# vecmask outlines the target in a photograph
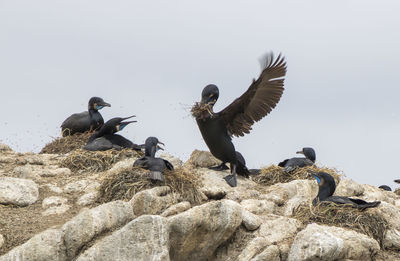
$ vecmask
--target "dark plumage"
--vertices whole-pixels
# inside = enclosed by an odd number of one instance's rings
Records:
[[[199,110],[199,113],[193,114],[196,118],[197,123],[203,138],[211,152],[215,157],[221,160],[224,164],[229,162],[231,167],[231,174],[224,178],[230,186],[237,187],[236,173],[243,176],[248,177],[249,172],[245,166],[238,160],[235,148],[231,140],[232,135],[241,136],[250,132],[252,124],[260,120],[270,112],[276,105],[279,101],[283,92],[284,77],[286,73],[286,64],[284,60],[281,56],[274,60],[273,55],[270,54],[266,56],[262,71],[258,79],[253,81],[248,90],[224,109],[218,113],[214,113],[212,109],[219,96],[219,91],[217,86],[212,84],[208,85],[203,89],[201,102],[196,104],[192,109],[192,112],[196,112],[196,107],[203,108],[207,110]]]
[[[392,191],[392,190],[389,186],[385,185],[382,185],[378,187],[381,189],[387,191]]]
[[[98,97],[92,97],[88,103],[88,111],[73,114],[66,119],[61,125],[62,131],[62,135],[63,137],[71,135],[75,133],[83,133],[89,131],[98,130],[105,123],[101,115],[98,111],[104,107],[111,107],[111,105],[105,102],[102,98]]]
[[[125,148],[129,148],[137,150],[140,150],[140,146],[133,143],[129,140],[120,135],[116,134],[115,133],[121,130],[131,123],[135,122],[137,121],[130,121],[122,122],[125,120],[135,116],[129,116],[131,117],[121,118],[119,117],[113,118],[108,121],[101,127],[99,131],[95,132],[89,139],[87,143],[84,147],[84,149],[92,151],[102,151],[112,149],[117,149],[119,150]]]
[[[306,147],[299,151],[295,153],[300,154],[302,154],[306,157],[296,157],[288,159],[285,160],[279,163],[278,166],[283,167],[284,167],[286,172],[289,172],[293,170],[298,167],[312,166],[315,162],[316,158],[316,156],[315,152],[313,148]]]
[[[150,179],[157,181],[163,181],[164,179],[162,174],[165,169],[174,170],[173,165],[168,161],[161,158],[156,158],[155,155],[158,149],[164,150],[158,145],[160,144],[165,145],[155,137],[148,137],[145,142],[145,155],[135,161],[133,165],[141,167],[150,170]]]
[[[400,183],[400,179],[397,179],[393,181],[396,183]]]
[[[328,202],[332,202],[340,205],[345,204],[358,209],[363,210],[367,208],[377,207],[380,203],[380,201],[368,202],[360,199],[356,199],[340,196],[333,196],[336,188],[336,184],[334,178],[330,174],[323,172],[318,172],[312,176],[317,180],[319,187],[318,195],[313,201],[313,205],[315,205],[319,202],[327,201]]]

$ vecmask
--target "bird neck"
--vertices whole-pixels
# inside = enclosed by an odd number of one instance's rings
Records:
[[[156,146],[149,146],[145,148],[145,156],[151,157],[154,158],[156,153]]]
[[[93,108],[89,108],[89,110],[88,111],[90,116],[91,116],[96,113],[98,113],[98,110]]]
[[[319,187],[319,191],[317,197],[318,197],[320,201],[322,201],[327,198],[333,195],[335,189],[333,187],[333,189],[329,186],[324,186],[329,184],[325,184],[321,187]]]

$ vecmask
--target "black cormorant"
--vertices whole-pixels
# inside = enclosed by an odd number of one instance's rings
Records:
[[[159,141],[156,137],[148,137],[145,142],[145,155],[135,161],[133,165],[141,167],[150,170],[150,178],[153,180],[163,181],[164,179],[162,174],[165,169],[174,170],[173,165],[168,161],[164,159],[155,157],[156,151],[159,149],[163,150],[163,148],[159,146],[159,144],[164,145],[163,143]]]
[[[334,178],[330,174],[323,172],[319,172],[311,175],[317,180],[319,187],[318,195],[313,201],[313,206],[323,201],[332,202],[338,204],[345,204],[358,209],[363,210],[367,208],[377,207],[380,203],[380,201],[368,202],[360,199],[356,199],[340,196],[331,196],[335,193],[336,185]]]
[[[295,152],[298,154],[302,154],[306,157],[296,157],[288,159],[285,160],[279,163],[278,166],[283,167],[284,167],[286,172],[289,172],[293,170],[297,167],[300,167],[311,166],[315,163],[316,157],[316,155],[314,149],[309,147],[305,147],[301,151]]]
[[[392,191],[392,190],[389,186],[385,185],[382,185],[378,187],[381,189],[387,191]]]
[[[84,147],[84,149],[92,151],[100,151],[112,149],[117,149],[119,150],[125,148],[129,148],[137,150],[140,150],[140,146],[133,143],[129,140],[120,135],[116,134],[115,133],[121,130],[131,123],[136,122],[136,121],[123,121],[136,116],[129,116],[131,117],[121,118],[119,117],[113,118],[108,121],[96,132],[90,137],[87,143]]]
[[[400,179],[397,179],[393,181],[396,183],[400,183]]]
[[[111,105],[103,100],[102,98],[98,97],[92,97],[88,103],[88,111],[73,114],[66,119],[61,125],[62,131],[62,135],[63,137],[71,135],[75,133],[83,133],[89,131],[97,130],[103,125],[104,121],[101,115],[98,111],[104,107],[111,107]]]
[[[219,96],[219,91],[217,86],[213,84],[208,85],[203,89],[202,94],[201,102],[195,104],[192,109],[193,116],[195,117],[199,128],[203,138],[211,152],[215,157],[222,161],[221,167],[229,161],[231,168],[231,174],[224,178],[231,187],[237,186],[236,173],[243,176],[248,177],[249,173],[246,167],[238,160],[234,145],[231,140],[232,135],[241,136],[250,132],[252,124],[260,120],[270,112],[276,105],[279,101],[283,92],[284,78],[286,71],[286,63],[280,55],[274,60],[272,53],[265,57],[265,64],[263,64],[263,69],[258,79],[253,81],[248,90],[224,109],[217,113],[213,112],[213,107]]]

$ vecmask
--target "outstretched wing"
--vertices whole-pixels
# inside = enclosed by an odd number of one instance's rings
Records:
[[[268,114],[276,105],[279,101],[282,95],[284,88],[284,77],[286,73],[286,63],[283,56],[282,58],[280,54],[274,61],[273,53],[270,53],[265,56],[265,62],[263,66],[263,70],[257,80],[253,80],[253,82],[245,93],[235,100],[228,106],[219,113],[220,116],[226,124],[229,135],[242,136],[245,134],[250,132],[252,124],[258,121]]]

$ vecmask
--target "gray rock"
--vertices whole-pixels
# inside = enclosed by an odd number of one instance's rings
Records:
[[[64,234],[64,241],[67,248],[67,254],[69,258],[73,258],[81,247],[90,241],[96,236],[104,232],[123,225],[132,220],[134,216],[131,205],[129,203],[121,201],[113,201],[88,210],[84,210],[71,220],[63,225],[62,229]]]
[[[59,215],[63,214],[69,210],[70,209],[70,205],[65,204],[58,206],[54,206],[49,208],[42,212],[43,217],[44,216],[55,215]]]
[[[0,143],[0,152],[12,152],[12,150],[8,145]]]
[[[252,213],[258,215],[266,214],[270,214],[275,212],[275,206],[274,202],[269,201],[265,200],[252,199],[242,200],[241,203],[242,207]]]
[[[166,218],[156,216],[144,215],[132,221],[119,230],[106,237],[98,242],[78,257],[77,261],[87,261],[91,260],[96,261],[103,261],[116,260],[121,261],[136,260],[140,261],[145,260],[170,260],[169,255],[169,245],[168,226]]]
[[[142,191],[134,195],[130,202],[132,206],[135,216],[160,214],[164,210],[170,206],[177,203],[177,197],[169,192],[172,190],[167,186],[162,186],[160,187],[156,187]]]
[[[252,259],[256,254],[261,252],[268,244],[268,242],[265,238],[261,237],[256,237],[258,238],[255,238],[248,243],[245,248],[240,254],[237,259],[238,260],[244,261],[248,261]]]
[[[357,197],[362,195],[364,192],[364,187],[360,184],[350,179],[341,179],[341,180],[337,187],[335,191],[335,195],[350,197],[357,196]]]
[[[245,226],[247,230],[251,231],[255,230],[259,228],[262,222],[261,218],[244,209],[242,211],[242,222],[244,226]]]
[[[90,205],[94,203],[98,197],[99,193],[98,191],[93,191],[95,192],[90,192],[83,195],[78,199],[77,204],[81,206],[86,206]]]
[[[251,261],[279,261],[281,260],[280,255],[280,251],[279,247],[275,245],[272,245],[268,247],[258,255],[251,259]],[[283,258],[282,260],[284,260]]]
[[[166,217],[178,214],[183,212],[191,208],[191,206],[190,202],[186,201],[176,204],[171,206],[162,213],[161,216]]]
[[[0,234],[0,249],[1,249],[5,242],[4,236]]]
[[[46,184],[45,186],[52,192],[59,194],[63,192],[63,190],[57,186],[53,184]]]
[[[240,225],[242,221],[242,208],[238,203],[228,200],[222,200],[208,203],[195,207],[180,214],[168,218],[170,226],[170,245],[171,243],[170,256],[171,260],[177,261],[184,260],[206,260],[210,258],[218,246],[231,237],[234,232]]]
[[[43,198],[42,204],[42,208],[47,209],[51,207],[64,205],[65,204],[68,202],[68,199],[63,197],[51,196],[52,197],[48,197],[44,199]]]
[[[14,176],[18,178],[25,179],[40,180],[40,176],[36,173],[34,172],[32,166],[29,164],[27,164],[23,166],[18,166],[13,169],[13,176]]]
[[[49,229],[36,235],[29,240],[23,244],[13,249],[6,254],[0,257],[0,261],[13,261],[17,260],[30,261],[63,261],[67,260],[66,253],[66,249],[63,243],[63,234],[61,230],[57,229]]]
[[[90,180],[80,180],[73,182],[69,183],[63,187],[65,188],[63,189],[65,193],[77,193],[85,191],[88,186],[92,183]]]
[[[182,167],[183,163],[179,158],[173,156],[168,153],[164,152],[165,153],[162,153],[158,156],[170,162],[174,167],[175,168],[177,168]]]
[[[336,227],[323,226],[315,224],[310,224],[302,231],[298,233],[291,247],[288,259],[289,261],[314,260],[340,260],[344,259],[359,260],[370,260],[380,249],[377,241],[365,235],[350,230],[346,230],[342,228]]]
[[[39,174],[40,176],[45,177],[52,177],[61,176],[65,177],[70,175],[71,174],[71,170],[68,168],[59,168],[53,169],[45,168],[47,169],[43,169]]]
[[[189,160],[184,164],[189,164],[195,167],[201,167],[205,168],[215,166],[221,164],[221,161],[215,158],[210,152],[206,151],[194,150],[191,154]]]
[[[26,206],[34,203],[37,201],[39,194],[39,188],[37,184],[32,180],[6,177],[0,177],[0,204],[11,204],[19,206]]]
[[[268,240],[268,245],[276,244],[280,244],[281,242],[286,240],[295,236],[297,232],[302,225],[302,223],[296,219],[287,217],[270,214],[263,217],[263,222],[257,232],[258,235],[263,237]]]

